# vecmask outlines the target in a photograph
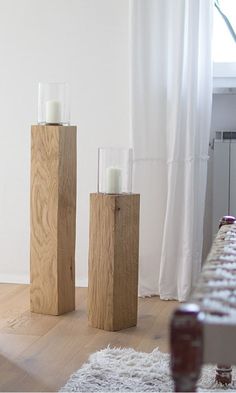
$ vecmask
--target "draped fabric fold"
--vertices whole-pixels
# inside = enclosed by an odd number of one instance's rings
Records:
[[[213,4],[212,0],[132,0],[132,133],[134,152],[134,190],[141,193],[140,277],[140,295],[159,295],[163,299],[177,299],[181,301],[186,299],[200,270],[203,233],[203,222],[205,199],[208,151],[211,113],[212,80],[211,40]]]

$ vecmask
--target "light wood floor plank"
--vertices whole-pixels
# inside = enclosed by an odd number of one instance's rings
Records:
[[[76,311],[57,317],[29,313],[29,286],[12,284],[10,285],[0,284],[0,300],[5,299],[6,304],[0,304],[0,391],[14,392],[45,391],[56,391],[63,386],[71,374],[79,368],[88,358],[91,353],[104,348],[108,345],[118,347],[131,347],[140,351],[149,352],[158,347],[164,351],[168,351],[168,324],[171,313],[178,303],[173,301],[162,301],[157,297],[139,299],[139,315],[137,327],[127,329],[117,332],[110,332],[88,327],[86,306],[87,298],[87,288],[76,288]]]
[[[8,334],[0,333],[0,351],[1,355],[5,357],[9,360],[13,360],[32,344],[38,340],[39,338],[38,336],[26,335],[12,334]]]

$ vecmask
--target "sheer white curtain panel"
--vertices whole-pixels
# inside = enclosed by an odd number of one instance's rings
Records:
[[[132,0],[132,61],[131,65],[132,85],[132,136],[135,155],[134,160],[134,190],[141,193],[140,274],[140,295],[159,295],[163,299],[171,299],[186,300],[201,268],[201,261],[208,152],[211,112],[212,88],[212,70],[211,47],[213,4],[212,0]]]

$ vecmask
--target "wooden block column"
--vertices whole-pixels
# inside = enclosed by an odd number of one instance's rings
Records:
[[[137,325],[138,272],[139,242],[139,214],[140,196],[137,194],[125,194],[115,195],[113,194],[90,194],[90,226],[89,249],[89,277],[88,300],[88,314],[90,326],[110,331],[116,331]]]
[[[34,125],[31,129],[31,219],[30,242],[30,297],[31,311],[44,314],[59,315],[75,309],[75,236],[76,214],[76,126],[46,125]]]

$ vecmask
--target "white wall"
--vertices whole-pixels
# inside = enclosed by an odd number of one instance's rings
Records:
[[[96,191],[97,151],[98,146],[127,146],[129,139],[129,35],[128,27],[129,0],[0,0],[0,111],[1,115],[0,136],[0,282],[29,282],[29,219],[30,125],[37,122],[37,82],[42,81],[68,81],[71,88],[71,122],[78,125],[78,177],[76,275],[78,284],[87,285],[88,224],[89,210],[88,202],[89,193]]]

